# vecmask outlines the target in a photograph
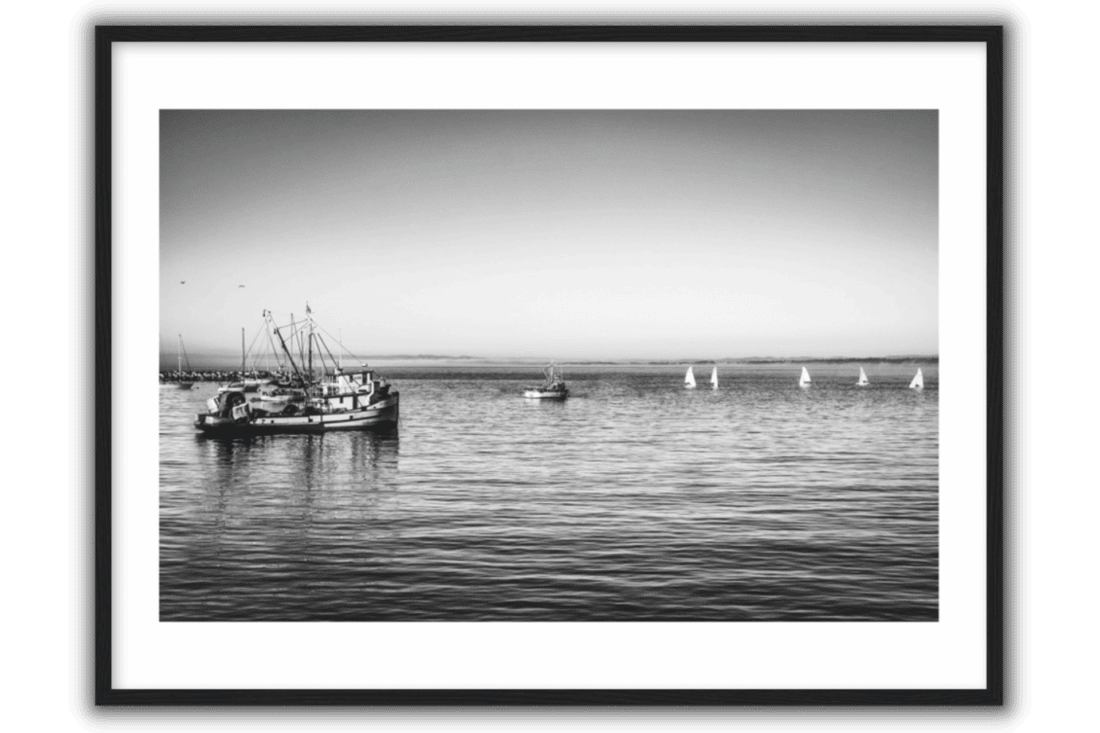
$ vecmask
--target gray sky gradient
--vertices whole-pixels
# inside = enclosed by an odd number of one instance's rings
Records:
[[[933,111],[225,111],[161,112],[160,315],[162,352],[175,354],[177,332],[192,352],[238,349],[241,325],[253,332],[264,310],[301,315],[308,300],[318,321],[359,354],[435,354],[583,359],[779,356],[866,356],[937,353],[938,112]]]

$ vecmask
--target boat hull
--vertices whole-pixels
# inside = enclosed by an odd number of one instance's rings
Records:
[[[196,429],[208,435],[231,435],[307,434],[344,431],[367,430],[383,431],[396,429],[398,423],[399,411],[399,395],[395,393],[369,406],[353,410],[323,414],[287,416],[273,415],[254,416],[241,420],[206,414],[197,415],[194,424]]]
[[[529,399],[546,400],[565,400],[568,396],[568,390],[562,391],[528,390],[524,392],[524,397]]]
[[[252,402],[263,404],[277,404],[302,403],[306,401],[305,395],[273,395],[261,393],[258,397],[251,398]]]

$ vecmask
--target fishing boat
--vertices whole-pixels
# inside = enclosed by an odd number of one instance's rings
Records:
[[[287,433],[320,433],[333,431],[393,429],[397,426],[399,414],[399,392],[363,364],[359,369],[345,370],[331,354],[321,328],[314,322],[307,305],[307,318],[300,328],[295,323],[289,334],[282,333],[289,327],[278,327],[270,320],[273,330],[293,372],[293,380],[299,387],[287,395],[301,398],[294,401],[289,400],[278,409],[266,409],[250,404],[243,389],[226,389],[207,401],[207,412],[195,415],[194,427],[206,434],[228,436]],[[287,345],[287,338],[292,338],[303,334],[307,352],[305,364],[298,364]],[[320,362],[321,376],[315,376],[314,354]]]
[[[684,383],[684,387],[688,389],[694,389],[696,386],[696,381],[693,374],[693,368],[689,367],[685,375]]]
[[[183,346],[182,335],[178,335],[177,358],[177,386],[181,389],[192,389],[194,382],[185,380],[182,367],[184,358],[186,358],[186,354]],[[188,359],[188,374],[192,371]]]
[[[802,369],[801,376],[799,382],[799,387],[809,387],[811,383],[811,379],[807,369],[804,366]]]
[[[918,371],[909,385],[910,389],[921,390],[923,389],[924,385],[922,370],[918,367]]]
[[[545,379],[543,385],[525,388],[524,398],[546,400],[563,400],[568,397],[569,391],[564,381],[563,372],[552,363],[544,369]]]
[[[866,386],[870,383],[863,368],[860,366],[859,375],[859,379],[856,386]]]
[[[718,378],[717,367],[713,367],[711,376],[710,380],[712,387],[712,389],[717,390],[718,388]]]

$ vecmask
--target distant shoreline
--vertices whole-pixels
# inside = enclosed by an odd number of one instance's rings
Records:
[[[824,363],[843,364],[938,364],[939,357],[926,355],[893,355],[877,357],[776,357],[658,359],[585,360],[554,360],[557,364],[567,367],[584,367],[613,366],[636,367],[648,366],[663,367],[701,364],[714,365],[820,364]],[[447,368],[492,367],[537,367],[547,364],[547,359],[523,358],[496,358],[461,356],[415,355],[377,355],[362,358],[369,365],[431,367]],[[239,372],[240,360],[229,356],[195,355],[191,359],[191,371],[214,371]],[[160,372],[173,374],[176,370],[176,354],[160,354]],[[344,366],[349,370],[356,369],[359,365],[349,359]]]

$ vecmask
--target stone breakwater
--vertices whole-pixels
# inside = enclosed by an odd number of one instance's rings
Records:
[[[273,379],[281,376],[273,372],[263,371],[243,373],[239,371],[190,371],[181,373],[173,371],[163,371],[159,373],[160,383],[198,382],[228,382],[241,381],[245,379]]]

